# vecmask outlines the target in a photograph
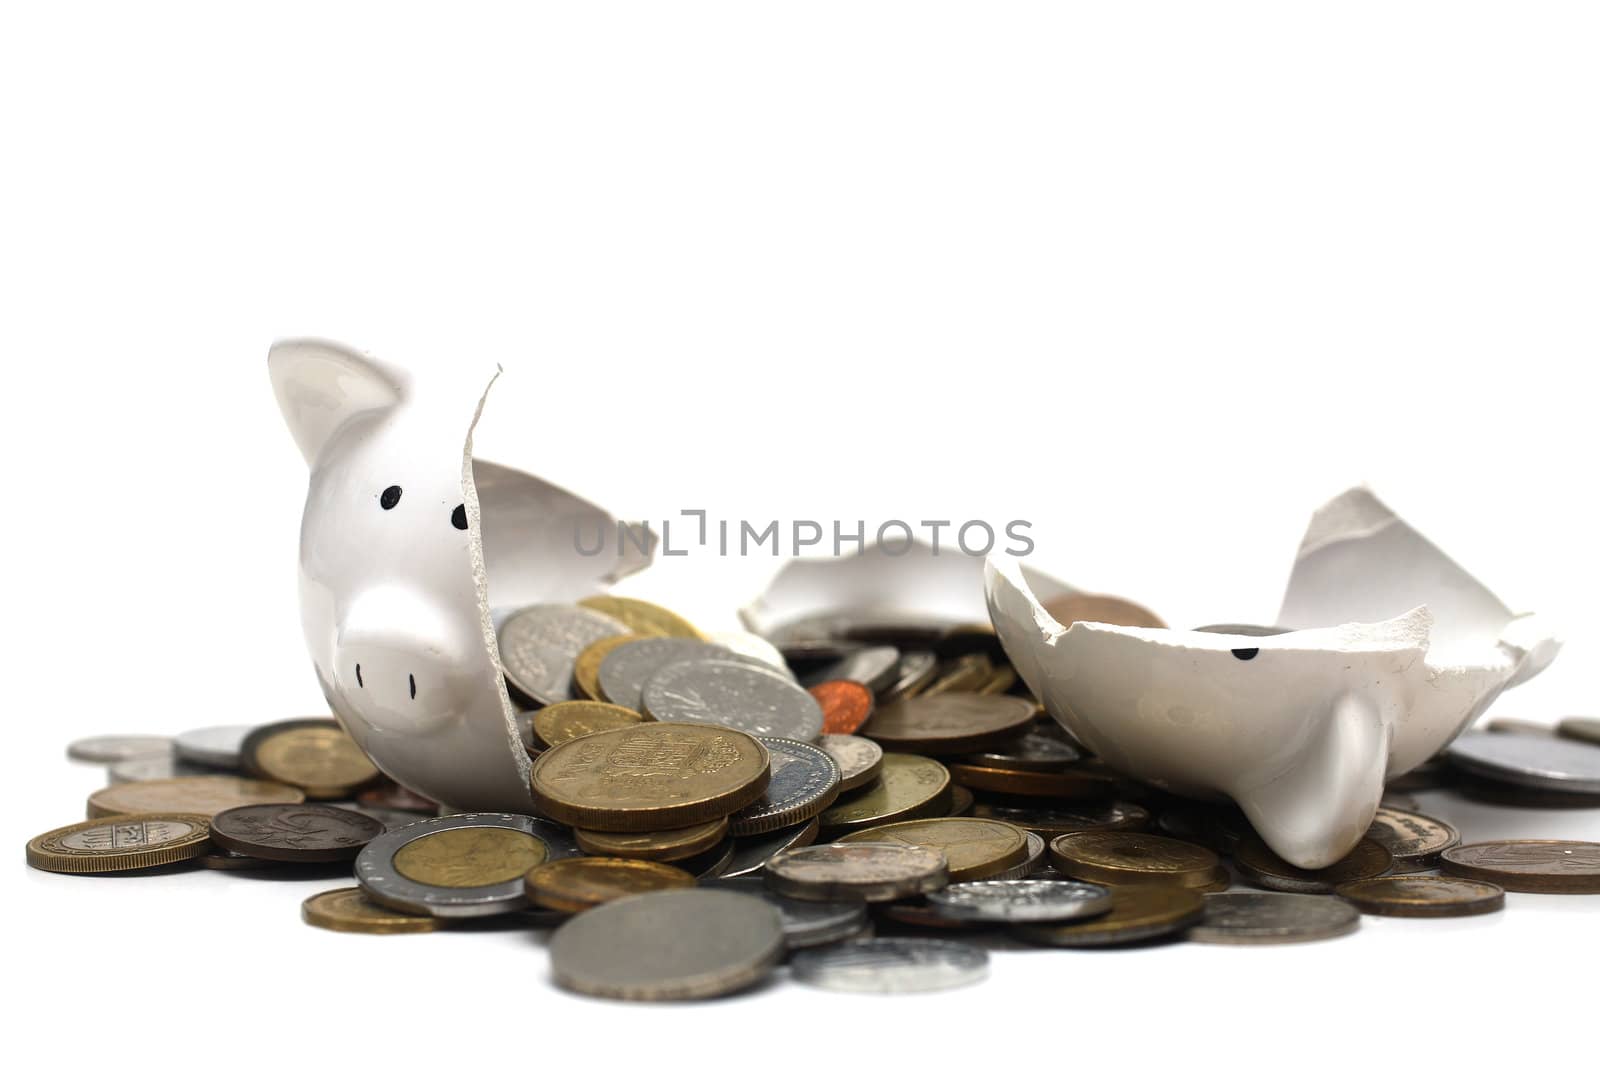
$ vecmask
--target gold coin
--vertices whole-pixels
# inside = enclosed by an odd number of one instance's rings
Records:
[[[957,784],[976,790],[993,794],[1075,800],[1105,799],[1113,793],[1113,780],[1107,776],[1074,768],[1051,772],[952,763],[950,767],[952,778]]]
[[[402,846],[393,857],[393,866],[398,873],[411,881],[430,886],[456,888],[473,888],[500,884],[521,877],[548,857],[548,850],[544,842],[530,834],[502,827],[462,827],[426,834]]]
[[[560,860],[534,868],[526,875],[526,893],[536,905],[560,911],[577,912],[627,896],[667,889],[687,889],[696,886],[696,878],[687,872],[661,863],[612,857],[580,857]]]
[[[1057,622],[1069,627],[1075,622],[1097,622],[1128,627],[1166,628],[1166,624],[1156,615],[1137,603],[1114,596],[1086,594],[1070,594],[1050,600],[1042,605]]]
[[[579,606],[600,612],[620,621],[640,637],[678,637],[705,640],[704,635],[688,622],[671,611],[650,602],[629,598],[609,596],[595,596],[579,601]]]
[[[544,747],[551,747],[578,737],[640,723],[644,718],[632,709],[601,701],[575,700],[548,705],[532,715],[532,733]]]
[[[78,823],[36,836],[26,846],[27,863],[37,869],[60,873],[94,873],[140,869],[180,862],[209,851],[209,818],[195,814],[154,813],[129,816],[117,815]]]
[[[1027,730],[1034,720],[1034,704],[1019,698],[986,694],[947,692],[936,695],[924,695],[891,703],[878,708],[860,731],[861,735],[876,741],[887,750],[944,754],[988,751]]]
[[[310,925],[334,931],[379,934],[431,932],[440,928],[440,920],[431,917],[393,912],[374,903],[358,888],[341,888],[316,894],[303,902],[301,911],[303,920]]]
[[[575,659],[573,670],[573,688],[585,698],[592,701],[604,701],[604,696],[599,684],[599,671],[604,658],[613,650],[621,645],[642,639],[641,634],[623,634],[600,639],[584,648]]]
[[[841,843],[877,842],[937,848],[945,855],[951,882],[977,880],[996,875],[1013,867],[1026,858],[1028,842],[1026,832],[1006,823],[991,820],[967,818],[932,818],[901,822],[854,832],[840,839]]]
[[[297,720],[263,726],[247,736],[243,745],[243,763],[252,773],[300,788],[312,799],[335,799],[347,796],[377,779],[379,771],[336,721],[330,720]]]
[[[925,757],[900,753],[887,753],[883,756],[879,776],[872,785],[836,802],[820,814],[820,830],[823,837],[837,836],[850,831],[873,827],[934,812],[942,813],[947,810],[947,799],[951,784],[950,774],[943,764]]]
[[[178,811],[210,816],[234,807],[267,803],[290,804],[303,802],[306,794],[292,786],[225,775],[198,775],[183,777],[118,783],[99,790],[88,797],[87,812],[89,817]]]
[[[770,759],[766,748],[749,735],[723,727],[690,723],[646,723],[579,737],[548,750],[533,763],[532,786],[541,809],[552,818],[582,829],[620,831],[668,829],[697,825],[733,813],[762,796],[770,777]]]
[[[1364,879],[1340,884],[1334,892],[1366,913],[1399,917],[1454,917],[1484,914],[1500,910],[1504,907],[1504,892],[1501,887],[1480,881],[1428,875],[1403,875]]]
[[[580,829],[573,831],[576,842],[585,853],[665,862],[699,855],[716,845],[727,835],[729,821],[726,816],[716,820],[683,828],[657,831],[613,832],[593,831]]]
[[[1095,947],[1144,941],[1173,934],[1199,922],[1203,915],[1206,898],[1195,890],[1177,886],[1155,885],[1120,885],[1112,888],[1112,910],[1094,918],[1066,923],[1017,923],[1008,925],[1005,931],[1024,941],[1056,947]]]
[[[1085,831],[1060,835],[1050,843],[1051,860],[1062,873],[1081,880],[1105,885],[1156,884],[1175,885],[1196,889],[1210,889],[1220,882],[1225,886],[1227,875],[1216,853],[1198,845],[1148,834],[1113,831]]]

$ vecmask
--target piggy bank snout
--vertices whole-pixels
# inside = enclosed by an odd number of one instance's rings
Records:
[[[418,725],[426,719],[425,708],[435,712],[451,702],[436,699],[450,691],[469,660],[476,634],[467,623],[455,619],[424,596],[403,587],[387,586],[368,591],[350,601],[338,622],[335,635],[334,666],[340,690],[380,728],[399,728]]]

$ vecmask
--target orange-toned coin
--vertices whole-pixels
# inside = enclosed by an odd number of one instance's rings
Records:
[[[822,708],[824,719],[823,734],[854,734],[867,720],[874,709],[874,698],[870,689],[858,682],[839,679],[826,681],[810,687],[809,692]]]

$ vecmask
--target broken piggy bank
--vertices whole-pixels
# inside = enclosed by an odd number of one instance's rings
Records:
[[[1253,637],[1079,622],[1064,628],[1046,612],[1013,558],[993,554],[984,572],[988,606],[998,637],[1018,672],[1055,717],[1110,765],[1175,793],[1237,802],[1265,842],[1286,861],[1305,868],[1327,867],[1342,857],[1365,835],[1388,778],[1410,771],[1450,742],[1506,687],[1526,680],[1550,663],[1560,644],[1533,615],[1515,616],[1485,588],[1363,488],[1341,495],[1315,513],[1301,546],[1277,623],[1287,632]]]
[[[583,556],[576,550],[575,525],[588,532],[616,521],[593,505],[526,473],[472,458],[472,437],[487,394],[418,389],[406,372],[327,341],[296,340],[277,344],[269,351],[269,373],[282,414],[311,471],[299,542],[299,587],[303,630],[323,692],[338,719],[377,766],[397,782],[450,808],[531,814],[530,767],[504,683],[494,625],[506,612],[532,602],[570,602],[595,593],[649,561],[648,550]]]

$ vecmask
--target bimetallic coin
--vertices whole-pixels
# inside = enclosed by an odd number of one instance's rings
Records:
[[[840,790],[841,776],[838,766],[826,752],[815,746],[785,738],[766,738],[761,742],[769,751],[771,772],[767,788],[762,797],[729,818],[729,833],[735,836],[749,836],[768,832],[809,820],[833,802]]]
[[[781,895],[806,900],[870,902],[904,899],[943,887],[949,879],[945,855],[936,849],[884,843],[822,845],[793,849],[771,858],[763,869],[766,887]]]
[[[1202,891],[1227,877],[1217,854],[1198,845],[1145,834],[1111,831],[1088,831],[1057,836],[1050,844],[1051,859],[1057,869],[1070,877],[1098,884],[1117,885],[1148,884],[1173,885]]]
[[[988,975],[988,954],[983,948],[934,938],[882,938],[805,950],[795,954],[790,963],[791,977],[800,982],[833,991],[863,993],[907,993],[946,990],[976,983]]]
[[[937,912],[948,918],[970,921],[1011,923],[1026,922],[1061,922],[1091,917],[1110,911],[1112,904],[1111,890],[1106,887],[1071,881],[997,881],[969,882],[951,885],[927,895],[928,904]]]
[[[653,637],[620,644],[605,655],[599,667],[597,678],[602,699],[643,712],[643,689],[657,671],[671,663],[694,659],[748,662],[732,650],[696,639],[676,637]]]
[[[1188,931],[1190,941],[1217,944],[1283,944],[1321,940],[1351,933],[1359,925],[1360,912],[1348,902],[1331,896],[1312,896],[1284,893],[1245,893],[1212,894],[1205,898],[1204,915],[1200,923]]]
[[[620,622],[631,632],[648,637],[677,637],[703,640],[704,636],[690,623],[674,613],[658,605],[638,599],[610,596],[595,596],[579,601],[580,606],[608,615]]]
[[[343,808],[317,804],[262,804],[229,809],[219,813],[212,819],[210,833],[213,843],[222,849],[242,855],[283,862],[324,863],[353,860],[365,845],[387,829],[383,823],[366,815]]]
[[[53,873],[99,873],[142,869],[181,862],[204,853],[210,848],[207,817],[195,814],[152,813],[129,816],[121,815],[92,819],[37,835],[26,844],[27,865]]]
[[[1460,834],[1444,821],[1416,812],[1380,806],[1366,835],[1388,848],[1397,869],[1417,869],[1436,865],[1438,855],[1446,849],[1460,842]]]
[[[259,727],[245,738],[242,753],[242,765],[250,774],[300,788],[311,799],[338,799],[348,796],[379,778],[379,771],[333,718],[283,721]]]
[[[817,839],[819,827],[817,818],[806,823],[763,835],[732,839],[733,850],[725,870],[720,872],[719,880],[751,875],[759,876],[768,860],[789,850],[810,845]]]
[[[628,896],[670,889],[692,888],[696,877],[678,868],[650,861],[618,858],[585,856],[559,860],[532,867],[525,876],[525,893],[535,905],[565,912],[578,912]]]
[[[594,701],[605,701],[599,680],[600,666],[607,655],[620,645],[644,639],[639,635],[629,633],[602,638],[585,647],[575,658],[572,673],[572,689],[575,696]]]
[[[333,931],[373,934],[386,934],[430,932],[440,928],[441,922],[431,917],[395,912],[375,904],[358,888],[340,888],[319,893],[302,902],[302,919],[309,925]]]
[[[110,815],[181,811],[210,816],[227,809],[255,803],[299,803],[305,799],[304,792],[291,786],[224,775],[203,775],[187,777],[130,782],[107,786],[88,797],[88,815],[92,818]]]
[[[717,845],[727,836],[729,821],[724,817],[711,821],[677,829],[653,831],[607,832],[578,829],[573,832],[578,846],[587,854],[669,862],[697,856]]]
[[[236,770],[241,766],[242,749],[246,737],[257,728],[257,724],[241,724],[198,728],[182,732],[173,739],[173,752],[179,759],[217,769]]]
[[[852,735],[865,723],[874,710],[875,702],[872,691],[860,683],[850,680],[836,679],[809,686],[808,691],[822,709],[824,722],[823,735]]]
[[[822,734],[823,714],[816,700],[802,688],[766,667],[743,662],[704,660],[680,660],[661,667],[648,681],[641,696],[645,712],[658,722],[693,722],[730,728],[761,738],[787,738],[810,742]]]
[[[1461,736],[1445,750],[1445,755],[1455,766],[1471,774],[1523,787],[1575,793],[1600,793],[1600,747],[1564,738],[1472,731]]]
[[[1480,881],[1425,875],[1402,875],[1359,880],[1337,886],[1336,894],[1366,913],[1386,916],[1423,918],[1473,916],[1501,910],[1504,905],[1504,891],[1498,886]]]
[[[764,900],[777,909],[780,915],[786,949],[793,950],[838,942],[862,933],[868,927],[868,914],[865,904],[847,901],[814,901],[791,898],[771,892],[760,877],[720,878],[715,884],[716,888],[735,890]]]
[[[1076,622],[1095,622],[1128,627],[1166,628],[1165,623],[1156,615],[1140,605],[1119,597],[1076,593],[1057,597],[1044,603],[1043,608],[1060,624],[1069,627]]]
[[[1001,749],[994,752],[973,754],[963,757],[963,762],[983,767],[1030,772],[1056,772],[1069,770],[1072,764],[1081,758],[1081,753],[1068,742],[1047,732],[1032,729]]]
[[[529,698],[541,704],[550,704],[566,700],[572,695],[574,662],[582,651],[601,639],[630,633],[629,628],[608,614],[585,607],[559,604],[542,604],[524,608],[506,618],[499,627],[498,642],[502,665],[511,684]]]
[[[1242,873],[1265,888],[1291,893],[1331,893],[1336,886],[1344,882],[1381,876],[1390,870],[1394,862],[1387,848],[1371,837],[1360,840],[1349,854],[1330,866],[1319,869],[1303,869],[1287,863],[1275,854],[1258,838],[1251,837],[1241,842],[1234,854],[1234,860]]]
[[[896,667],[896,676],[886,690],[878,696],[883,702],[888,703],[918,695],[937,677],[939,662],[937,657],[932,651],[916,650],[902,653]]]
[[[931,848],[939,851],[945,856],[950,881],[957,882],[990,879],[1024,861],[1028,854],[1028,833],[1008,824],[980,819],[947,817],[915,820],[857,831],[839,839],[845,844],[876,842]]]
[[[975,790],[999,795],[1034,797],[1057,800],[1095,800],[1109,797],[1113,790],[1114,779],[1092,770],[1086,771],[1071,768],[1055,772],[1047,772],[1002,768],[995,766],[975,766],[964,763],[950,763],[950,771],[954,782]]]
[[[898,678],[897,665],[901,655],[897,648],[886,646],[871,646],[850,652],[836,662],[811,672],[804,677],[803,684],[810,688],[834,680],[850,681],[861,685],[871,694],[887,690]]]
[[[973,817],[999,820],[1039,834],[1049,840],[1062,834],[1090,830],[1139,831],[1151,821],[1149,812],[1138,805],[1122,801],[1077,809],[1028,807],[985,801],[974,804],[970,813]]]
[[[756,739],[737,731],[714,726],[684,723],[647,723],[577,738],[548,750],[533,763],[532,786],[542,811],[565,824],[584,829],[616,831],[671,829],[703,823],[735,812],[762,796],[770,778],[768,751]]]
[[[1590,744],[1600,744],[1600,718],[1586,717],[1569,717],[1561,720],[1556,727],[1556,732],[1561,737]]]
[[[107,769],[108,784],[203,775],[211,775],[217,773],[212,769],[201,765],[178,760],[169,755],[137,758],[111,764]]]
[[[1440,855],[1440,868],[1445,874],[1488,882],[1510,891],[1540,893],[1600,893],[1600,842],[1549,840],[1502,840],[1453,846]]]
[[[825,734],[816,742],[817,746],[829,755],[839,767],[841,777],[840,792],[847,793],[870,784],[876,780],[881,772],[884,754],[881,746],[869,739],[846,734]]]
[[[1034,719],[1034,704],[1020,698],[970,693],[949,693],[915,697],[880,706],[861,732],[889,750],[928,753],[988,752],[1026,731]]]
[[[696,999],[718,996],[755,984],[770,971],[784,952],[784,937],[780,915],[772,905],[747,894],[718,889],[697,888],[650,893],[621,899],[579,914],[557,929],[548,942],[552,975],[557,983],[578,993],[617,999],[654,1001]]]
[[[519,910],[527,905],[523,879],[529,869],[541,863],[576,855],[576,848],[562,828],[520,814],[461,814],[434,818],[382,834],[363,848],[355,863],[355,875],[361,888],[380,905],[403,912],[449,918],[489,915]]]
[[[533,713],[531,717],[531,727],[535,737],[542,747],[551,747],[574,738],[640,723],[644,720],[638,712],[621,706],[598,701],[574,700],[551,704]]]
[[[948,770],[934,759],[909,754],[885,753],[879,778],[869,787],[837,801],[820,815],[823,836],[828,837],[947,809],[947,798],[951,782]]]
[[[1151,885],[1123,885],[1111,887],[1111,908],[1107,913],[1087,920],[1064,923],[1020,923],[1006,927],[1006,931],[1020,940],[1052,947],[1089,948],[1143,942],[1172,935],[1191,927],[1201,919],[1207,898],[1195,890],[1177,886]]]
[[[171,756],[173,743],[170,737],[147,735],[106,735],[80,739],[71,743],[67,749],[67,756],[72,759],[89,762],[112,764],[139,758],[162,757]]]

